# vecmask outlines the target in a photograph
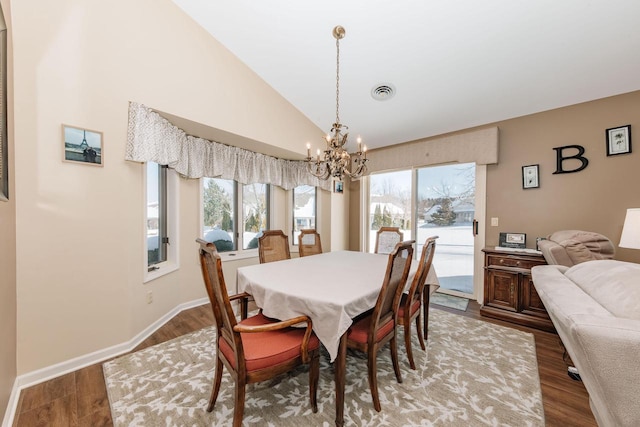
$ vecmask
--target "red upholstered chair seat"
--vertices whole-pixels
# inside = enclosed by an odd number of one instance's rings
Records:
[[[368,331],[369,331],[372,318],[371,316],[366,316],[355,322],[350,328],[348,334],[348,339],[354,341],[362,343],[366,343],[368,338]],[[391,331],[392,331],[395,326],[393,319],[389,319],[384,325],[380,325],[376,333],[376,341],[380,340]]]
[[[407,295],[403,293],[399,309],[398,316],[401,319],[404,315],[405,308]],[[420,308],[421,304],[420,300],[415,300],[411,306],[410,310],[410,314],[412,315],[417,312]]]
[[[248,371],[258,370],[277,365],[300,356],[301,350],[301,346],[305,331],[305,328],[290,328],[292,330],[255,333],[241,333],[242,343],[243,343],[246,365]],[[256,315],[239,322],[240,325],[253,326],[274,323],[274,321],[266,317],[260,313]],[[220,339],[220,349],[230,363],[235,369],[235,359],[233,351],[225,339]],[[316,350],[319,346],[319,340],[314,334],[310,337],[308,347],[309,351]]]

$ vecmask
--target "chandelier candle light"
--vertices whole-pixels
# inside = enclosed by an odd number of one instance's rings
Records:
[[[353,157],[354,169],[352,173],[349,169],[351,165],[351,156],[345,148],[348,136],[348,132],[343,134],[342,131],[347,131],[349,127],[340,123],[339,114],[339,42],[345,35],[345,29],[341,26],[336,26],[333,30],[333,35],[336,40],[336,65],[336,120],[331,129],[330,133],[326,135],[326,149],[321,160],[320,149],[317,150],[317,155],[315,160],[312,159],[310,151],[312,145],[307,142],[307,156],[306,160],[309,172],[318,178],[326,180],[330,177],[341,181],[345,175],[354,179],[363,176],[366,172],[366,146],[363,145],[360,137],[357,138],[357,151]]]

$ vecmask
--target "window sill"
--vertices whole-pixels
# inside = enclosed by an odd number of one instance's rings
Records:
[[[161,263],[161,264],[157,265],[159,268],[156,270],[150,271],[145,271],[143,283],[147,283],[154,280],[164,276],[179,269],[179,264],[171,262]]]
[[[245,251],[225,252],[217,252],[220,256],[222,261],[228,261],[241,260],[253,258],[259,258],[258,250],[243,250]],[[290,251],[291,254],[298,254],[298,250],[299,249],[295,248]]]
[[[258,250],[242,250],[244,251],[222,252],[218,252],[220,256],[222,261],[229,261],[240,260],[259,257]]]

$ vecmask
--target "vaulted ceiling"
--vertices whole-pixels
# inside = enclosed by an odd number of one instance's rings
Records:
[[[185,12],[323,130],[328,131],[336,116],[336,44],[331,32],[337,24],[346,28],[346,36],[340,43],[340,120],[348,126],[352,136],[360,135],[370,148],[400,143],[640,89],[640,0],[407,0],[399,1],[377,0],[173,0]],[[381,101],[372,98],[372,90],[382,85],[394,88],[394,96]]]

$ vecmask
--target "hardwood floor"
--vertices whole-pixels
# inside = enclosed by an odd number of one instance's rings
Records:
[[[101,362],[23,390],[20,396],[13,425],[18,427],[53,426],[111,426],[112,422]],[[430,309],[441,309],[468,317],[506,326],[533,333],[535,337],[539,371],[546,425],[554,427],[597,427],[588,403],[588,396],[582,383],[568,378],[557,335],[480,316],[478,303],[471,302],[466,312],[432,305]],[[137,347],[135,351],[166,341],[213,324],[213,318],[209,305],[204,305],[181,312]]]

